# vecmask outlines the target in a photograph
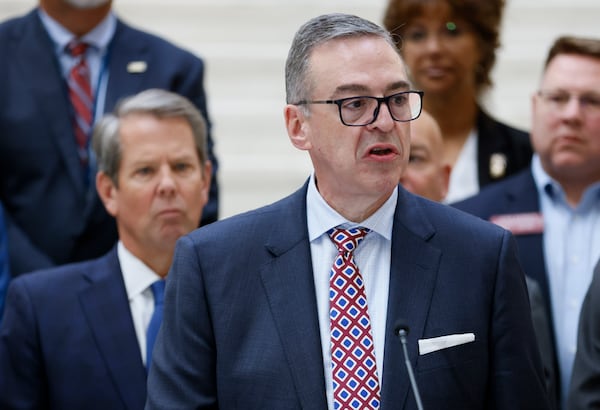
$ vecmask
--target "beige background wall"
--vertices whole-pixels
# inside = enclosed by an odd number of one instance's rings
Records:
[[[221,164],[221,213],[224,217],[268,203],[293,191],[304,181],[310,171],[310,165],[306,154],[295,150],[288,141],[283,122],[284,90],[283,65],[292,36],[300,24],[318,14],[335,11],[354,13],[380,23],[386,0],[114,0],[118,15],[130,23],[163,36],[203,57],[207,65],[206,85],[209,99],[209,109],[214,125],[213,131]],[[535,91],[543,59],[550,44],[556,36],[566,33],[600,37],[600,0],[507,0],[502,46],[494,73],[495,87],[487,98],[488,108],[498,117],[514,125],[528,129],[530,95]],[[0,0],[0,19],[25,13],[37,3],[31,0]]]

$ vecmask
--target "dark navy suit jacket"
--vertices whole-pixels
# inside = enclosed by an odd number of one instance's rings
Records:
[[[580,316],[577,343],[577,350],[574,362],[567,408],[571,410],[581,410],[596,409],[600,407],[600,351],[598,347],[600,340],[600,260],[594,269],[593,278],[582,305]]]
[[[117,239],[115,222],[106,212],[94,189],[86,190],[78,158],[71,120],[71,109],[66,86],[53,50],[54,46],[39,18],[37,9],[26,15],[0,24],[0,151],[0,200],[4,205],[7,217],[11,267],[13,275],[74,261],[84,260],[103,255],[113,246]],[[118,20],[116,31],[110,46],[109,74],[105,110],[110,112],[120,98],[151,88],[164,88],[186,96],[207,116],[205,96],[203,85],[204,65],[201,59],[159,38],[132,28]],[[203,224],[217,219],[218,188],[213,174],[210,199],[203,213]],[[126,66],[133,61],[146,61],[147,69],[142,73],[129,73]],[[209,140],[209,153],[215,169],[217,164],[212,153],[212,140]]]
[[[4,319],[0,331],[0,408],[77,410],[82,409],[143,409],[146,393],[146,373],[134,328],[127,295],[115,247],[106,255],[96,260],[63,266],[20,276],[12,281],[9,288]]]
[[[9,267],[7,242],[6,227],[4,219],[4,215],[1,203],[0,204],[0,322],[1,322],[4,306],[6,293],[11,277]]]
[[[206,226],[179,240],[167,286],[164,317],[149,375],[147,409],[195,408],[200,409],[326,409],[325,380],[309,239],[307,229],[306,184],[303,189],[272,205]],[[394,334],[395,321],[403,318],[409,327],[408,350],[426,409],[547,409],[541,366],[531,322],[524,277],[518,263],[514,242],[509,232],[449,207],[417,197],[400,188],[394,222],[382,389],[382,409],[416,409],[399,341]],[[417,340],[458,333],[475,333],[475,342],[420,355]]]
[[[521,213],[540,212],[538,192],[530,169],[526,169],[516,175],[482,189],[477,195],[451,205],[488,221],[493,215],[517,214]],[[523,235],[516,235],[515,238],[517,242],[521,264],[524,272],[538,283],[546,301],[549,315],[551,313],[550,304],[550,293],[544,258],[542,232]]]
[[[482,189],[477,195],[451,205],[457,208],[489,221],[492,216],[525,213],[540,213],[540,207],[538,193],[530,168],[511,177]],[[519,257],[524,273],[536,281],[543,295],[546,317],[552,318],[551,300],[543,247],[543,233],[515,234],[519,253]],[[558,386],[558,365],[556,357],[553,323],[550,319],[551,349],[553,353],[553,364],[555,379],[554,386]]]

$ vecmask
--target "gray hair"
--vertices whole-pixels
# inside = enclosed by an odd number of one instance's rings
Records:
[[[309,58],[314,48],[326,42],[340,38],[348,38],[368,36],[373,36],[381,38],[388,42],[393,49],[397,51],[396,45],[388,31],[376,24],[360,17],[353,15],[338,13],[332,13],[319,16],[312,19],[301,26],[295,35],[287,57],[285,68],[286,92],[286,103],[293,104],[308,98],[312,87],[309,77],[310,67]]]
[[[147,114],[159,119],[168,118],[184,118],[191,127],[199,160],[202,165],[207,161],[206,123],[202,115],[198,110],[187,98],[175,93],[159,89],[150,89],[121,100],[116,107],[113,113],[105,115],[95,126],[92,138],[92,145],[96,158],[98,171],[101,171],[108,175],[115,185],[118,186],[118,174],[122,157],[121,144],[119,132],[122,120],[130,114]]]

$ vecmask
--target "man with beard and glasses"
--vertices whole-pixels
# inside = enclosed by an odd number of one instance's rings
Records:
[[[108,251],[118,239],[115,221],[105,210],[94,188],[95,160],[89,145],[90,130],[97,118],[113,109],[119,99],[150,88],[165,89],[187,97],[208,120],[203,80],[204,64],[201,59],[160,38],[128,26],[111,11],[112,0],[39,0],[39,6],[24,16],[8,20],[0,24],[0,179],[0,200],[4,205],[7,221],[11,271],[14,277],[30,271],[100,256]],[[217,220],[218,192],[215,176],[217,167],[209,131],[208,152],[213,168],[210,199],[204,211],[202,225]]]

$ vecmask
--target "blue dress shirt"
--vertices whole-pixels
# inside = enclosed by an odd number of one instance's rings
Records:
[[[539,157],[535,155],[532,161],[532,171],[537,188],[544,221],[544,252],[550,290],[552,314],[554,324],[556,344],[561,380],[561,398],[565,406],[577,342],[577,330],[581,306],[592,278],[593,269],[600,256],[600,183],[593,184],[585,190],[580,202],[574,207],[568,204],[563,188],[543,170]]]

